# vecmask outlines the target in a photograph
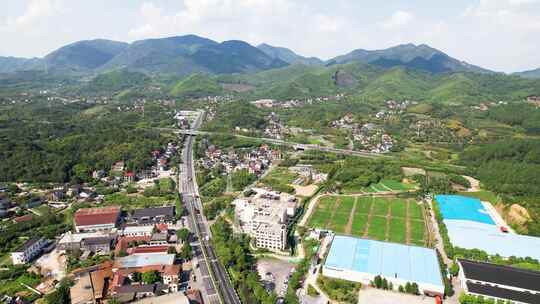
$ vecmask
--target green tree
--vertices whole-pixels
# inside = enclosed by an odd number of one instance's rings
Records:
[[[177,238],[183,242],[185,242],[189,239],[190,233],[189,229],[183,228],[176,231]]]
[[[133,282],[141,282],[142,280],[142,274],[139,272],[134,272],[133,274],[132,272],[131,278]]]
[[[161,277],[159,273],[160,272],[153,270],[155,271],[148,271],[143,273],[142,276],[142,282],[145,284],[152,284],[161,281]]]

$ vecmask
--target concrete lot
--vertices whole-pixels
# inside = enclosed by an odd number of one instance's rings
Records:
[[[435,298],[421,296],[417,296],[395,292],[386,291],[373,288],[369,288],[360,290],[359,299],[359,304],[394,304],[398,303],[417,304],[428,304],[435,303]]]
[[[294,264],[289,263],[281,260],[269,258],[262,258],[258,260],[257,265],[258,272],[262,280],[270,284],[279,296],[283,296],[285,294],[289,275],[294,268]],[[267,275],[268,272],[271,275]]]

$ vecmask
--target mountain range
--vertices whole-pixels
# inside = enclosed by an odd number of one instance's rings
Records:
[[[451,57],[443,52],[426,45],[405,44],[381,50],[370,50],[358,49],[344,55],[325,61],[315,57],[304,57],[286,48],[262,44],[255,47],[243,41],[237,40],[218,42],[194,35],[187,35],[166,38],[139,40],[130,44],[122,42],[101,39],[80,41],[62,47],[41,58],[0,57],[0,73],[11,73],[21,71],[44,71],[55,74],[70,75],[100,74],[105,72],[123,69],[150,74],[168,74],[182,76],[200,72],[214,74],[250,73],[274,69],[297,64],[312,66],[328,66],[359,62],[385,68],[402,67],[436,74],[458,72],[490,73],[494,72]],[[540,72],[536,70],[517,74],[524,77],[537,77]]]

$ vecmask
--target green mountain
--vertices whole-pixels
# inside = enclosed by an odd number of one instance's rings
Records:
[[[45,70],[45,65],[42,59],[36,58],[26,59],[28,58],[6,57],[0,57],[0,73],[11,73],[19,71],[41,70]]]
[[[278,58],[274,58],[246,42],[234,40],[219,43],[212,40],[192,35],[185,36],[142,40],[130,44],[102,39],[76,42],[63,47],[47,55],[43,58],[29,59],[6,57],[0,57],[0,73],[9,73],[24,70],[44,70],[48,72],[63,74],[95,74],[120,69],[125,69],[152,74],[168,74],[184,76],[200,72],[216,74],[253,72],[287,66],[288,63]]]
[[[218,95],[224,92],[221,86],[217,81],[215,77],[207,74],[200,74],[198,73],[185,78],[176,83],[172,88],[170,92],[171,95],[177,97],[195,97],[213,95]]]
[[[532,70],[530,70],[516,73],[512,74],[515,75],[520,76],[525,78],[540,79],[540,68]]]
[[[398,67],[399,66],[416,69],[432,73],[461,72],[492,73],[491,71],[457,60],[438,50],[430,47],[424,44],[419,45],[409,44],[404,44],[386,49],[370,51],[372,50],[357,49],[345,55],[336,57],[327,62],[327,65],[338,64],[343,64],[357,61],[379,66],[386,68]]]
[[[220,74],[227,73],[233,73],[252,72],[286,66],[286,62],[272,58],[256,48],[242,41],[227,41],[220,43],[204,38],[193,35],[186,36],[144,40],[135,42],[105,65],[103,69],[112,69],[122,67],[149,73],[162,73],[184,75],[200,72]]]
[[[65,46],[45,56],[44,60],[49,71],[68,72],[84,72],[93,70],[102,66],[108,62],[117,55],[123,51],[128,47],[127,43],[101,39],[89,40],[76,42]]]
[[[113,71],[100,74],[95,77],[87,84],[83,86],[82,90],[91,94],[96,92],[101,93],[106,92],[115,93],[130,89],[143,87],[151,83],[151,78],[143,73],[126,70],[117,70]]]
[[[290,64],[318,65],[322,65],[323,61],[318,58],[314,57],[305,57],[297,54],[291,50],[287,48],[281,47],[277,47],[262,43],[256,47],[274,59],[279,59]]]

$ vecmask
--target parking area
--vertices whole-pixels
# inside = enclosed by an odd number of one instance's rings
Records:
[[[431,304],[436,303],[435,298],[423,296],[416,296],[402,293],[386,291],[378,289],[372,288],[368,288],[366,289],[362,289],[359,294],[359,299],[358,303],[383,304],[408,303],[406,304]]]
[[[257,265],[258,272],[266,288],[270,290],[275,290],[278,296],[284,296],[286,292],[287,288],[288,280],[289,276],[294,270],[294,264],[289,263],[281,260],[269,258],[262,258],[258,260]]]

